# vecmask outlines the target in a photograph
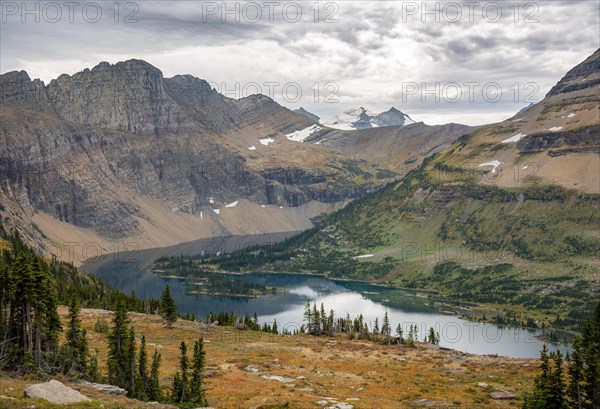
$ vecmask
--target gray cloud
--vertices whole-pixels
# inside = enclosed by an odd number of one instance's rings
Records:
[[[495,23],[484,20],[479,7],[470,23],[465,14],[459,22],[448,22],[442,17],[438,23],[420,13],[408,16],[402,2],[320,2],[319,21],[315,22],[314,2],[281,2],[270,22],[266,6],[261,9],[262,18],[254,23],[242,17],[238,23],[230,14],[225,22],[220,14],[206,14],[207,8],[223,2],[178,1],[139,1],[139,9],[134,16],[138,23],[123,23],[127,10],[121,9],[116,24],[108,3],[103,3],[103,18],[97,23],[86,22],[78,15],[72,24],[65,18],[56,23],[26,21],[2,14],[7,21],[0,25],[0,71],[23,69],[47,81],[63,73],[73,73],[104,60],[112,62],[132,58],[144,59],[157,66],[168,76],[186,73],[229,87],[236,83],[296,82],[302,86],[304,98],[292,105],[280,94],[274,94],[277,101],[292,108],[302,105],[323,117],[360,105],[376,110],[396,106],[414,117],[432,123],[455,121],[473,124],[498,120],[522,107],[523,102],[508,100],[493,104],[480,100],[458,104],[403,102],[402,87],[404,83],[497,82],[505,89],[516,83],[534,82],[539,85],[538,100],[570,68],[599,48],[598,31],[600,23],[596,1],[537,1],[536,23],[524,23],[532,11],[521,8],[516,22],[512,2],[492,2],[502,6],[503,19]],[[338,104],[323,103],[324,83],[336,82]],[[295,3],[302,7],[299,22],[291,23]],[[248,2],[240,2],[238,8],[252,10]],[[323,22],[330,13],[339,22]],[[282,14],[282,8],[289,4],[290,15]],[[321,90],[315,103],[314,84]]]

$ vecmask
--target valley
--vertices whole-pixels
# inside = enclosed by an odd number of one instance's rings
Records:
[[[600,409],[600,49],[596,37],[600,15],[586,2],[507,4],[483,2],[483,21],[426,20],[441,9],[437,3],[418,20],[418,4],[389,2],[285,3],[282,15],[261,21],[266,3],[173,2],[114,3],[94,22],[87,11],[97,3],[85,3],[82,22],[48,22],[48,10],[61,4],[2,4],[0,99],[0,408],[359,409],[473,408]],[[31,26],[26,17],[42,10],[44,19]],[[269,84],[269,95],[246,92],[259,86]],[[465,84],[484,93],[459,96]],[[490,22],[489,8],[496,8],[498,20]],[[444,4],[444,13],[460,4]]]

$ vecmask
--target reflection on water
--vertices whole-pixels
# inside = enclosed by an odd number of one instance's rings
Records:
[[[534,336],[536,332],[487,324],[469,322],[454,316],[442,314],[427,305],[427,299],[415,297],[408,292],[361,283],[329,280],[321,276],[257,273],[234,277],[239,279],[274,287],[284,288],[285,292],[266,295],[257,298],[197,295],[187,295],[182,282],[174,279],[163,279],[150,272],[152,261],[164,255],[185,254],[197,254],[206,241],[198,241],[190,244],[155,250],[145,250],[126,261],[113,257],[86,262],[82,270],[101,277],[115,287],[127,293],[132,292],[142,298],[159,298],[166,284],[170,285],[172,294],[181,313],[194,313],[201,318],[206,317],[209,312],[232,311],[240,315],[257,313],[261,322],[271,323],[276,319],[280,329],[286,328],[292,331],[302,326],[304,307],[308,300],[315,301],[319,307],[322,302],[327,310],[333,309],[337,317],[355,317],[362,314],[366,322],[372,327],[377,317],[381,328],[383,316],[387,311],[393,330],[400,323],[406,335],[410,325],[417,325],[419,338],[423,338],[432,326],[441,336],[441,346],[477,354],[496,354],[517,357],[538,357],[543,343]],[[239,249],[249,242],[254,243],[281,240],[282,236],[265,235],[248,238],[234,238]],[[565,346],[549,345],[551,351],[559,347],[564,353],[571,349]]]

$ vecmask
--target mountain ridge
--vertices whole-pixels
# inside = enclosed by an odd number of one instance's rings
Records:
[[[317,122],[283,107],[265,95],[253,95],[236,100],[220,94],[205,81],[190,75],[179,75],[165,79],[159,69],[141,60],[130,60],[114,64],[105,62],[71,75],[64,74],[46,84],[39,80],[32,80],[24,70],[0,74],[0,160],[2,216],[8,226],[19,229],[28,242],[48,246],[62,245],[75,236],[82,243],[92,241],[107,249],[117,240],[134,240],[140,248],[164,246],[197,239],[232,234],[253,234],[301,230],[312,227],[312,220],[323,212],[333,210],[379,186],[397,175],[386,165],[355,157],[354,153],[329,146],[290,140],[287,135],[315,126]],[[238,207],[225,207],[234,202],[240,203]]]

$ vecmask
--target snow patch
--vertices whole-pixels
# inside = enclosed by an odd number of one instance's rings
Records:
[[[220,214],[221,210],[219,209],[213,209],[213,210],[218,216]]]
[[[203,213],[201,210],[200,215],[200,219],[203,220]]]
[[[270,145],[269,144],[274,142],[274,138],[261,138],[263,139],[259,139],[260,143],[266,146]]]
[[[523,118],[518,118],[511,121],[512,122],[517,122],[522,121],[525,119]]]
[[[550,131],[559,131],[563,129],[563,127],[561,126],[557,127],[553,127],[548,129]]]
[[[527,165],[522,167],[523,170],[527,170],[529,166]]]
[[[518,142],[523,138],[527,136],[526,134],[519,133],[515,135],[500,142],[503,143],[509,143]]]
[[[493,166],[492,167],[491,173],[496,173],[497,168],[503,163],[497,160],[494,160],[492,161],[480,164],[479,167]]]
[[[215,202],[215,201],[214,197],[209,197],[209,202],[210,204],[214,204]]]
[[[233,208],[237,206],[238,205],[238,201],[234,201],[234,202],[225,205],[225,208]]]
[[[574,113],[570,113],[567,117],[567,118],[571,118],[576,116],[576,114]]]
[[[374,256],[374,254],[364,254],[366,255],[361,255],[353,257],[354,259],[358,259],[369,258]]]
[[[255,150],[256,150],[256,146],[253,145],[247,148],[252,151]]]
[[[301,130],[288,134],[286,134],[286,139],[298,142],[302,142],[312,134],[317,131],[323,129],[319,126],[315,124],[315,125],[310,126]]]
[[[262,204],[261,205],[260,204],[261,208],[266,208],[266,205]]]

